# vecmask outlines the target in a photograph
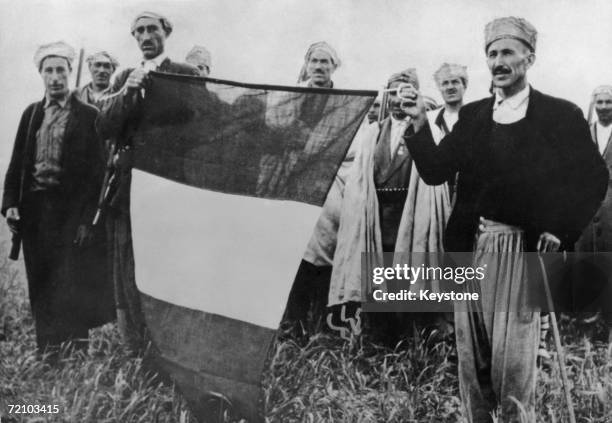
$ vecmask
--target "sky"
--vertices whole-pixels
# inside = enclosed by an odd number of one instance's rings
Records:
[[[512,15],[527,18],[539,31],[535,64],[529,72],[529,83],[543,92],[570,100],[586,110],[594,87],[612,81],[612,2],[608,0],[540,0],[536,1],[444,0],[179,0],[172,1],[106,0],[0,0],[0,85],[3,100],[0,106],[0,163],[2,174],[7,165],[20,115],[27,105],[42,98],[43,86],[32,59],[38,45],[61,39],[89,53],[103,48],[116,55],[122,66],[132,66],[140,61],[140,53],[129,31],[131,20],[141,10],[150,10],[164,14],[174,23],[174,31],[167,40],[166,51],[173,60],[182,60],[194,44],[204,45],[213,53],[212,77],[244,82],[295,85],[304,54],[311,43],[324,40],[334,46],[343,62],[333,77],[338,88],[380,90],[390,74],[409,67],[416,67],[423,93],[440,99],[431,75],[445,61],[468,66],[469,82],[465,100],[475,100],[487,95],[490,78],[485,62],[483,32],[485,24],[496,17]],[[88,71],[84,68],[83,83],[89,81]]]

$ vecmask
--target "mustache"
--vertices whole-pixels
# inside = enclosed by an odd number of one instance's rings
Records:
[[[493,70],[493,75],[503,74],[507,74],[511,73],[511,70],[508,68],[502,65],[498,65],[500,66],[496,66]]]

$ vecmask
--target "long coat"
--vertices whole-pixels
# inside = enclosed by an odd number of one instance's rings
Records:
[[[23,238],[24,254],[31,302],[36,324],[39,347],[49,344],[56,344],[73,337],[87,336],[87,329],[108,322],[114,318],[112,286],[107,283],[105,258],[98,255],[95,246],[76,247],[73,242],[79,225],[91,225],[100,188],[103,168],[102,147],[95,130],[96,109],[81,102],[72,94],[69,98],[70,112],[62,145],[61,164],[62,170],[58,188],[44,191],[44,195],[35,194],[30,190],[36,146],[36,134],[41,125],[44,115],[44,105],[43,101],[32,104],[24,111],[19,126],[10,163],[5,179],[1,213],[5,216],[7,208],[18,207],[21,216],[20,229]]]
[[[561,239],[563,248],[570,249],[599,206],[608,185],[608,170],[590,137],[588,125],[580,109],[573,103],[546,95],[531,88],[526,117],[527,132],[521,145],[524,161],[514,173],[516,183],[506,185],[512,195],[504,200],[518,211],[515,221],[503,222],[523,228],[526,233],[526,251],[534,251],[541,232],[550,232]],[[459,171],[461,176],[458,180],[456,202],[447,226],[445,240],[445,251],[472,251],[474,238],[480,217],[476,205],[485,185],[496,178],[496,169],[491,169],[489,144],[493,127],[492,113],[494,96],[468,104],[461,109],[458,121],[451,132],[437,146],[433,140],[428,124],[415,134],[406,136],[407,144],[422,178],[430,185],[444,183]]]
[[[612,252],[612,189],[608,188],[606,195],[599,209],[587,227],[586,227],[576,245],[576,251],[595,252]],[[612,174],[612,136],[602,155],[608,169]],[[592,123],[591,128],[592,137],[596,146],[595,128],[597,123]],[[610,176],[609,182],[612,183],[612,177]]]

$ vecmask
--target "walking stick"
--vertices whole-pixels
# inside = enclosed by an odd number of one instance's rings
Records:
[[[565,367],[565,358],[562,347],[556,316],[547,274],[545,265],[541,254],[538,252],[538,258],[542,273],[547,303],[551,322],[551,326],[553,330],[553,336],[557,353],[564,392],[568,410],[570,423],[576,423],[576,421],[567,374]]]

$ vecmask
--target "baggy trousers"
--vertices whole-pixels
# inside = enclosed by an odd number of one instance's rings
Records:
[[[500,422],[520,422],[520,414],[525,413],[528,422],[535,422],[536,361],[539,339],[539,314],[534,307],[529,305],[527,291],[527,263],[522,253],[524,234],[521,229],[481,218],[481,223],[477,234],[472,266],[485,266],[485,278],[469,289],[480,292],[481,302],[456,302],[455,307],[455,320],[459,367],[460,392],[465,415],[470,423],[493,422],[492,413],[497,413]]]

